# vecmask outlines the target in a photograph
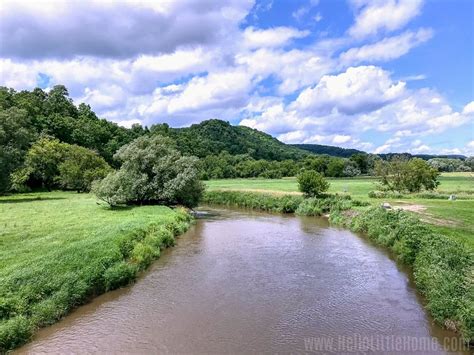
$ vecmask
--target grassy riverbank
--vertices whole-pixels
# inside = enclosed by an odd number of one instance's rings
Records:
[[[134,280],[138,273],[160,255],[160,249],[174,244],[174,237],[182,233],[188,228],[190,217],[185,211],[159,206],[130,207],[112,210],[96,204],[96,200],[92,195],[62,192],[24,194],[0,197],[0,353],[28,341],[37,328],[53,323],[74,308],[96,295],[124,285]]]
[[[471,244],[466,243],[463,232],[461,231],[462,238],[449,233],[440,233],[439,226],[430,225],[421,221],[416,214],[401,210],[387,211],[379,207],[371,207],[367,201],[354,200],[347,196],[331,196],[324,198],[304,199],[298,195],[273,194],[260,192],[211,190],[205,194],[205,203],[237,206],[262,210],[307,215],[319,215],[330,212],[332,223],[348,227],[357,232],[362,232],[375,242],[392,250],[402,262],[412,267],[417,287],[426,296],[427,308],[437,321],[448,328],[459,331],[468,342],[472,342],[474,338],[474,256]]]

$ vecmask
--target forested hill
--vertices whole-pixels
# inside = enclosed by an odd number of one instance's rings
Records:
[[[309,153],[281,142],[272,136],[257,130],[243,126],[234,126],[227,122],[220,120],[212,119],[184,128],[170,128],[167,124],[163,124],[152,126],[150,130],[152,134],[156,133],[169,136],[177,142],[178,149],[184,153],[194,155],[201,158],[211,155],[217,155],[222,152],[226,151],[232,155],[247,154],[255,159],[275,160],[279,161],[287,159],[299,159],[309,154]]]
[[[4,87],[0,87],[0,113],[1,117],[0,132],[19,131],[24,131],[28,146],[42,135],[47,135],[56,138],[65,143],[74,144],[88,148],[96,151],[110,163],[117,149],[147,132],[147,130],[138,125],[134,125],[130,130],[107,120],[98,118],[89,105],[83,104],[76,106],[69,97],[68,90],[62,85],[57,85],[48,92],[38,88],[31,91],[17,91]],[[2,144],[2,137],[0,133],[0,144]]]
[[[358,150],[322,145],[304,144],[286,145],[270,135],[245,126],[234,126],[227,122],[215,119],[209,120],[184,128],[172,128],[165,124],[157,124],[148,129],[137,124],[127,129],[107,120],[98,118],[90,106],[83,103],[76,106],[70,98],[66,87],[57,85],[47,92],[39,88],[29,91],[18,91],[0,86],[0,132],[8,132],[24,133],[22,149],[26,149],[42,135],[58,138],[61,142],[79,145],[96,151],[110,163],[114,165],[113,156],[117,149],[142,135],[151,133],[169,136],[175,140],[178,148],[183,154],[191,154],[201,158],[226,152],[232,155],[247,155],[257,160],[281,161],[288,159],[298,160],[313,153],[347,158],[358,153],[365,153]],[[9,139],[3,133],[0,136],[0,146]],[[419,157],[426,159],[437,157],[424,155]],[[462,156],[445,156],[451,158],[466,158]],[[383,159],[389,158],[390,154],[382,155]]]
[[[292,144],[293,147],[304,150],[308,151],[314,154],[324,154],[337,157],[349,158],[351,156],[355,154],[360,154],[358,153],[366,154],[365,152],[355,149],[344,148],[333,146],[314,144]]]
[[[292,144],[291,146],[304,150],[308,151],[314,154],[325,154],[331,156],[337,157],[348,158],[355,154],[367,154],[366,152],[355,149],[324,145],[314,144]],[[453,154],[454,155],[439,155],[421,154],[399,153],[387,153],[383,154],[376,154],[381,158],[385,160],[390,160],[394,156],[404,156],[408,158],[420,158],[424,160],[428,160],[436,158],[451,159],[459,159],[463,160],[467,158],[466,156]]]

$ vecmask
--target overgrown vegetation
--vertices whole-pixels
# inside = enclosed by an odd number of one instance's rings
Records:
[[[100,293],[123,286],[133,281],[139,271],[144,269],[160,255],[160,250],[174,244],[175,237],[186,230],[190,222],[189,214],[180,209],[174,210],[161,206],[147,206],[113,210],[97,206],[92,195],[61,192],[23,194],[7,197],[0,197],[0,284],[0,354],[29,340],[36,329],[55,322],[74,308]]]

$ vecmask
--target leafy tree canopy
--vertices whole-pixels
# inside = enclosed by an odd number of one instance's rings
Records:
[[[196,206],[202,194],[204,188],[199,179],[198,161],[197,157],[183,156],[174,146],[174,142],[168,137],[155,135],[140,137],[119,149],[115,156],[122,164],[119,170],[111,173],[100,182],[94,185],[93,190],[98,197],[111,205],[124,204],[147,204],[151,203],[180,204],[190,207]]]
[[[439,184],[438,178],[440,173],[434,168],[429,165],[426,161],[419,158],[408,159],[402,156],[396,156],[388,161],[381,160],[377,162],[375,170],[378,177],[383,188],[391,191],[406,192],[418,192],[423,189],[428,190],[434,190]]]

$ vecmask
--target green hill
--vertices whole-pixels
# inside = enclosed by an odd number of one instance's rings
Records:
[[[290,145],[296,148],[308,151],[314,154],[324,154],[337,157],[341,157],[348,158],[354,154],[363,153],[361,154],[366,154],[365,152],[355,149],[344,148],[333,146],[314,144],[294,144]]]
[[[194,155],[201,158],[210,155],[216,155],[221,152],[226,151],[232,155],[247,154],[255,159],[260,159],[281,161],[287,159],[299,159],[309,154],[309,153],[281,142],[270,135],[248,127],[242,126],[234,126],[227,122],[215,119],[205,121],[183,128],[170,128],[167,124],[163,124],[152,126],[150,130],[153,133],[161,134],[169,136],[177,142],[178,149],[184,153]]]

